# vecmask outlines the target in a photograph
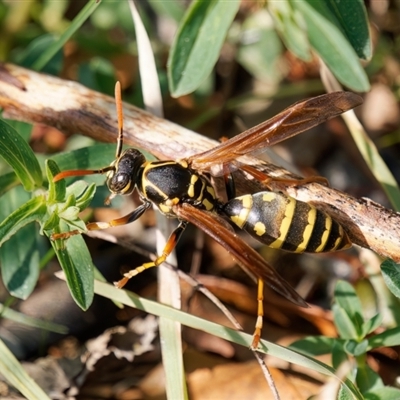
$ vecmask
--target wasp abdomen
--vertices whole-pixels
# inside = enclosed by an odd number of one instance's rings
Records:
[[[257,240],[271,247],[293,252],[326,252],[338,250],[350,247],[351,243],[341,225],[334,220],[328,215],[309,204],[277,192],[264,191],[251,195],[246,195],[232,199],[223,206],[222,211],[240,228],[244,230]]]

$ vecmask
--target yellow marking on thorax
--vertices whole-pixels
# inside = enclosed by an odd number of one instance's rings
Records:
[[[311,238],[315,223],[317,216],[317,212],[316,208],[310,205],[308,205],[312,208],[308,211],[308,224],[305,228],[303,234],[303,240],[298,246],[295,251],[295,252],[300,253],[305,251],[309,242]]]
[[[285,215],[281,222],[280,231],[280,236],[275,241],[270,244],[269,243],[269,247],[274,248],[281,248],[286,238],[290,228],[295,210],[296,206],[296,201],[293,197],[288,197],[289,201],[285,208]]]
[[[202,200],[202,203],[206,209],[206,210],[210,211],[214,209],[214,204],[209,201],[209,200],[205,198],[205,199]]]
[[[143,172],[142,187],[142,191],[147,197],[147,192],[146,187],[151,187],[161,196],[165,198],[165,193],[164,193],[156,186],[150,181],[147,178],[147,172],[153,168],[153,162],[147,161],[143,164]]]
[[[171,207],[179,203],[180,199],[176,197],[172,199],[168,199],[163,203],[166,205],[170,207]]]
[[[195,184],[199,179],[199,177],[197,175],[193,174],[192,176],[191,174],[190,185],[188,189],[188,193],[189,197],[193,198],[195,194],[194,189]]]
[[[167,214],[171,212],[172,210],[170,206],[163,204],[165,203],[162,203],[158,204],[159,209],[164,213]]]
[[[182,159],[184,160],[180,160],[176,162],[185,168],[188,168],[188,164],[186,160]]]
[[[262,236],[264,235],[266,231],[266,227],[264,223],[260,222],[257,222],[254,226],[254,230],[257,236]]]
[[[207,192],[215,199],[216,198],[215,191],[213,187],[209,185],[207,185],[206,188]]]
[[[332,219],[329,214],[325,214],[326,219],[325,220],[325,229],[323,233],[321,238],[321,242],[320,247],[319,245],[315,251],[316,252],[322,252],[325,246],[330,234],[332,226]]]

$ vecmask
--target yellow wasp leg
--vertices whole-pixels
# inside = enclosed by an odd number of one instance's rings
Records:
[[[124,274],[124,278],[113,284],[118,288],[124,287],[128,280],[142,272],[147,269],[158,266],[165,261],[174,249],[179,239],[186,227],[188,223],[185,221],[180,221],[178,227],[173,231],[168,240],[165,246],[161,255],[159,256],[152,262],[145,263],[140,266],[133,269]]]

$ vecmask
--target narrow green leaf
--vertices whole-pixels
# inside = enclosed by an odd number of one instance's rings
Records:
[[[2,318],[10,320],[26,326],[36,328],[47,331],[62,334],[68,334],[68,329],[66,326],[49,321],[31,317],[21,312],[16,311],[10,308],[0,304],[0,313]]]
[[[344,349],[344,343],[346,342],[340,341],[334,341],[333,344],[331,352],[332,352],[332,365],[336,370],[340,368],[340,367],[344,362],[348,361],[348,356],[345,350]]]
[[[14,296],[25,300],[32,292],[37,282],[39,274],[39,254],[37,242],[38,229],[31,223],[22,227],[4,243],[0,247],[0,260],[2,279],[8,291]],[[6,193],[0,200],[0,220],[8,216],[17,208],[17,209],[30,200],[30,194],[20,186]]]
[[[98,144],[95,145],[70,151],[52,156],[52,158],[57,164],[61,171],[77,169],[99,169],[108,166],[115,158],[116,144]],[[94,182],[98,185],[103,185],[105,180],[104,175],[91,175],[84,178],[86,182]],[[70,182],[73,180],[82,179],[82,177],[76,177],[74,178],[69,178],[65,181]]]
[[[282,0],[280,1],[267,2],[268,9],[274,20],[276,28],[285,44],[288,49],[299,58],[305,61],[311,61],[311,54],[309,41],[306,32],[308,31],[304,20],[300,13],[292,8],[289,0]]]
[[[400,298],[400,264],[396,264],[393,260],[387,258],[381,265],[381,272],[385,282],[390,291],[398,298]]]
[[[39,71],[43,69],[45,65],[49,62],[72,36],[82,25],[90,16],[99,5],[101,2],[101,0],[90,0],[80,12],[74,19],[66,31],[40,56],[32,66],[32,69]]]
[[[29,142],[31,135],[33,125],[32,124],[21,121],[6,119],[5,117],[4,121],[17,131],[22,138],[27,142]]]
[[[362,308],[361,303],[353,287],[348,282],[339,280],[336,284],[334,293],[334,297],[336,302],[346,313],[352,321],[353,324],[356,329],[359,336],[361,335],[362,327],[363,323]]]
[[[77,199],[77,205],[81,211],[88,207],[92,200],[95,194],[96,190],[96,186],[93,182],[93,184],[89,185],[83,194],[78,198]]]
[[[96,281],[95,284],[95,293],[110,299],[121,302],[123,304],[162,317],[168,318],[181,323],[186,326],[206,332],[223,339],[244,346],[249,347],[252,341],[252,335],[231,329],[186,313],[168,306],[140,297],[133,293],[125,290],[118,289],[111,285]],[[319,372],[332,377],[337,378],[333,369],[325,364],[317,360],[298,353],[294,351],[265,340],[261,340],[258,351],[278,358]],[[346,379],[344,382],[344,388],[353,394],[353,398],[362,400],[363,398],[358,390],[350,380]]]
[[[47,395],[26,372],[22,366],[0,338],[0,372],[2,376],[28,399],[36,399],[51,400]]]
[[[359,335],[355,326],[349,315],[348,315],[344,309],[337,304],[332,305],[332,310],[336,327],[337,327],[339,334],[342,339],[352,339],[359,340]]]
[[[382,314],[380,313],[378,314],[377,314],[369,320],[365,321],[362,326],[362,337],[364,337],[371,333],[375,330],[381,325],[383,318]]]
[[[195,0],[191,4],[179,28],[171,48],[168,64],[169,66],[168,72],[169,84],[171,93],[175,98],[192,92],[202,83],[211,72],[218,58],[220,51],[228,30],[239,8],[240,0],[222,1],[224,0]]]
[[[395,388],[386,386],[386,387],[376,389],[369,391],[366,393],[364,393],[364,399],[367,400],[398,400],[400,397],[400,389]]]
[[[54,34],[46,33],[36,38],[30,42],[28,46],[25,47],[19,55],[18,60],[19,64],[27,68],[31,68],[42,55],[57,42],[57,38]],[[55,75],[59,75],[63,65],[63,53],[61,48],[54,55],[48,63],[42,68],[42,72],[49,74]]]
[[[340,386],[339,391],[337,396],[337,400],[354,400],[354,398],[353,394],[345,390],[345,389],[342,384],[342,386]]]
[[[369,90],[370,86],[367,76],[359,61],[356,53],[348,41],[344,33],[340,24],[334,15],[323,1],[306,0],[300,1],[291,0],[292,7],[301,12],[306,22],[308,31],[308,35],[311,45],[320,56],[341,83],[356,91],[364,92]]]
[[[78,306],[86,311],[91,304],[93,299],[94,269],[91,257],[84,240],[80,234],[63,241],[51,241],[52,245],[56,253],[58,259],[65,274],[68,286],[73,297]]]
[[[237,54],[238,62],[254,76],[258,79],[271,84],[275,84],[281,80],[282,76],[282,72],[279,63],[283,48],[280,40],[273,26],[269,13],[264,8],[255,13],[250,15],[245,21],[242,26],[241,44]]]
[[[42,221],[46,214],[47,210],[45,202],[45,196],[38,196],[28,201],[12,213],[5,219],[0,223],[0,246],[20,229],[31,222],[36,221]]]
[[[371,349],[381,347],[386,347],[399,346],[400,344],[400,327],[394,327],[396,328],[389,329],[379,334],[373,336],[368,339],[369,345],[369,349]]]
[[[12,167],[27,191],[31,191],[41,186],[43,178],[39,164],[32,150],[23,138],[10,126],[2,120],[0,118],[0,154],[8,164]]]
[[[49,183],[48,194],[48,201],[51,205],[51,203],[59,202],[63,201],[66,195],[66,185],[64,180],[54,183],[53,180],[54,176],[58,174],[60,170],[56,163],[50,159],[46,161],[45,167],[47,179]]]
[[[366,60],[370,59],[372,55],[371,41],[369,31],[369,25],[367,11],[363,0],[353,0],[349,2],[346,2],[334,0],[325,0],[329,8],[333,12],[340,23],[350,43],[351,43],[359,58]]]
[[[0,253],[1,273],[3,282],[10,294],[21,299],[25,299],[29,297],[36,285],[39,275],[39,255],[37,239],[37,229],[32,223],[20,229],[20,230],[1,246]]]
[[[309,356],[317,356],[325,354],[330,354],[332,350],[334,342],[341,339],[325,337],[327,336],[312,336],[293,342],[289,347],[294,350],[302,353]]]
[[[184,14],[184,10],[183,3],[178,0],[169,0],[168,2],[156,0],[149,0],[148,2],[157,14],[169,17],[170,18],[177,22],[181,20]]]
[[[1,196],[12,188],[16,186],[20,183],[17,176],[14,172],[10,172],[0,176],[0,196]]]
[[[370,368],[367,363],[363,362],[358,364],[357,374],[356,375],[356,380],[357,386],[363,394],[372,390],[378,389],[384,387],[383,382],[379,375]]]

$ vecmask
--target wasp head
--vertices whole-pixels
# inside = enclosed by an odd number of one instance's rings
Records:
[[[113,195],[122,194],[124,195],[132,193],[136,185],[139,174],[139,170],[146,160],[143,154],[140,151],[130,148],[123,152],[121,156],[112,163],[113,168],[107,173],[107,180],[106,182],[109,189]]]

